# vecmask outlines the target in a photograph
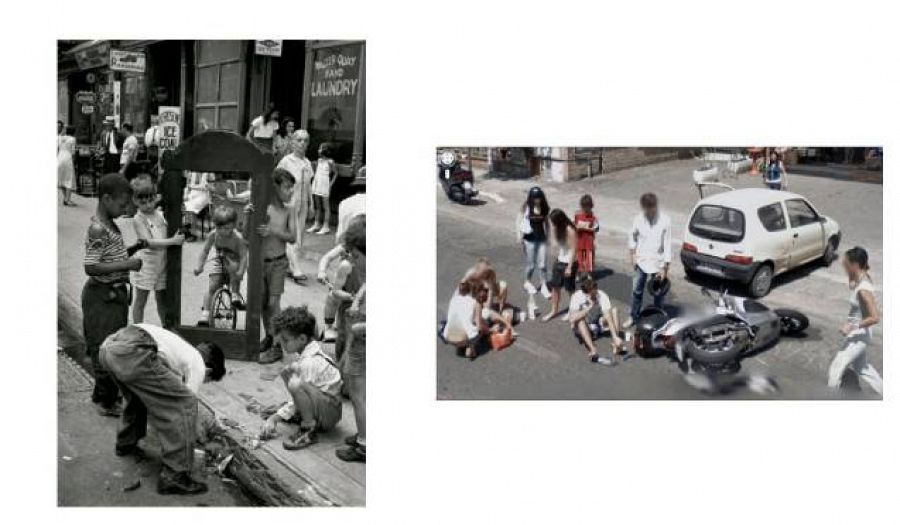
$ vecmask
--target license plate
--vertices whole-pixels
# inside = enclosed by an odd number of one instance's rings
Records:
[[[720,268],[705,264],[698,264],[696,268],[697,271],[718,276],[724,276],[724,272]]]

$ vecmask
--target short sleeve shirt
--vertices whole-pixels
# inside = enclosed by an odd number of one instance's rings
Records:
[[[256,138],[265,138],[269,139],[273,138],[279,127],[278,123],[274,120],[270,120],[268,123],[264,124],[262,115],[251,121],[251,126],[254,130],[252,136]]]
[[[97,225],[103,229],[103,234],[94,238],[88,233],[85,240],[85,248],[84,265],[89,266],[101,263],[119,262],[127,259],[128,255],[121,232],[116,229],[112,229],[94,217],[91,217],[91,227]],[[106,283],[128,282],[129,271],[122,271],[103,275],[91,276],[95,281]]]

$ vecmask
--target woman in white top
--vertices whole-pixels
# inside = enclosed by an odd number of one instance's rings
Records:
[[[449,303],[446,323],[443,328],[441,335],[445,342],[454,346],[459,350],[465,349],[465,356],[471,360],[476,357],[475,346],[487,330],[482,313],[482,305],[473,297],[480,282],[468,280],[460,283]]]
[[[72,191],[76,189],[74,164],[73,157],[76,145],[76,140],[73,136],[74,132],[74,126],[67,126],[62,134],[58,136],[57,160],[58,162],[58,186],[62,193],[64,206],[75,206],[71,199]]]
[[[315,222],[306,232],[324,235],[330,233],[329,223],[330,219],[330,191],[334,181],[334,162],[332,158],[332,147],[327,143],[322,143],[319,148],[315,174],[311,186],[315,210]]]
[[[270,108],[266,113],[256,118],[252,121],[246,137],[271,151],[273,150],[273,144],[275,135],[279,128],[278,122],[280,115],[278,109]]]
[[[578,269],[575,253],[575,248],[577,244],[577,231],[571,219],[561,209],[554,209],[549,213],[550,233],[549,237],[551,250],[556,250],[557,258],[554,264],[549,285],[551,292],[551,311],[542,318],[544,322],[549,321],[559,313],[560,294],[563,287],[571,295],[576,289],[575,280]],[[562,320],[568,321],[568,313]]]
[[[836,354],[829,368],[828,385],[833,388],[840,388],[844,373],[849,369],[869,384],[878,394],[882,394],[882,379],[876,368],[867,362],[865,351],[867,346],[871,341],[871,327],[879,322],[880,316],[874,295],[874,288],[869,274],[868,255],[865,249],[858,247],[848,249],[843,258],[843,266],[848,276],[851,293],[849,298],[850,308],[846,323],[841,328],[841,332],[845,337],[842,349]]]
[[[296,229],[296,240],[287,251],[292,280],[300,285],[308,279],[301,269],[301,248],[311,200],[311,193],[310,188],[313,175],[311,164],[305,154],[310,140],[309,132],[301,129],[294,132],[292,136],[292,152],[280,160],[276,168],[285,169],[294,176],[295,182],[291,204],[295,219]]]

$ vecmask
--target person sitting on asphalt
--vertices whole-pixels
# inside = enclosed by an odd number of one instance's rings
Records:
[[[464,355],[471,360],[477,356],[476,348],[482,338],[489,331],[483,316],[482,305],[478,301],[476,295],[482,286],[479,280],[470,279],[459,284],[449,303],[446,321],[440,335],[445,342],[456,347],[460,354],[464,351]]]
[[[626,353],[623,342],[619,335],[618,310],[612,306],[606,293],[599,289],[595,281],[589,273],[581,273],[578,279],[579,289],[572,295],[569,308],[569,320],[576,339],[588,348],[590,360],[595,363],[607,365],[614,364],[613,360],[600,356],[593,341],[601,336],[605,329],[609,330],[612,340],[612,354],[614,359],[616,355]]]
[[[117,456],[136,456],[139,460],[144,454],[137,443],[146,435],[148,421],[154,426],[160,443],[162,468],[159,477],[157,489],[160,494],[200,494],[207,491],[206,484],[195,480],[191,477],[198,410],[197,393],[201,384],[208,380],[219,381],[226,373],[224,355],[221,349],[212,343],[201,343],[195,347],[174,333],[152,324],[138,324],[125,327],[106,338],[100,349],[100,361],[112,376],[122,393],[125,402],[116,439],[115,452]]]
[[[286,450],[300,450],[318,442],[318,433],[332,430],[342,417],[342,403],[340,397],[342,382],[341,373],[335,360],[326,353],[315,336],[317,332],[316,319],[306,306],[286,308],[272,318],[271,322],[275,341],[281,347],[289,364],[280,373],[291,400],[267,419],[260,434],[261,439],[268,439],[275,434],[278,422],[299,421],[299,431],[282,442]]]

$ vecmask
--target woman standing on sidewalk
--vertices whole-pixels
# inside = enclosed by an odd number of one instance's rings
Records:
[[[58,162],[58,186],[62,193],[64,206],[72,206],[75,204],[71,200],[72,192],[76,189],[75,176],[73,157],[75,151],[76,143],[73,126],[67,126],[62,134],[58,136],[57,160]]]
[[[786,188],[786,172],[783,162],[781,161],[777,152],[773,150],[770,155],[770,159],[764,174],[765,182],[770,189],[779,190]]]
[[[540,187],[535,186],[530,189],[526,200],[518,217],[517,231],[519,239],[522,243],[525,256],[525,278],[524,287],[528,294],[528,315],[531,320],[535,318],[536,305],[534,297],[537,291],[531,280],[536,268],[540,271],[541,292],[548,299],[551,295],[547,286],[546,263],[547,233],[549,229],[549,218],[550,208],[545,195]]]
[[[566,289],[570,295],[575,291],[575,279],[578,269],[578,264],[575,258],[575,248],[577,244],[577,231],[574,224],[562,210],[554,209],[549,214],[551,246],[556,249],[557,257],[553,267],[550,283],[551,297],[551,311],[541,319],[545,322],[549,321],[559,313],[559,306],[561,290]],[[563,320],[568,321],[568,313]]]
[[[880,395],[882,394],[882,378],[876,369],[867,361],[865,351],[871,340],[871,327],[879,322],[880,316],[874,295],[874,288],[869,274],[868,255],[865,249],[857,246],[846,251],[843,260],[843,266],[848,276],[851,293],[849,298],[850,308],[846,323],[841,328],[841,332],[845,337],[842,349],[838,351],[829,368],[828,387],[840,388],[844,373],[849,369],[856,373],[864,380]]]

